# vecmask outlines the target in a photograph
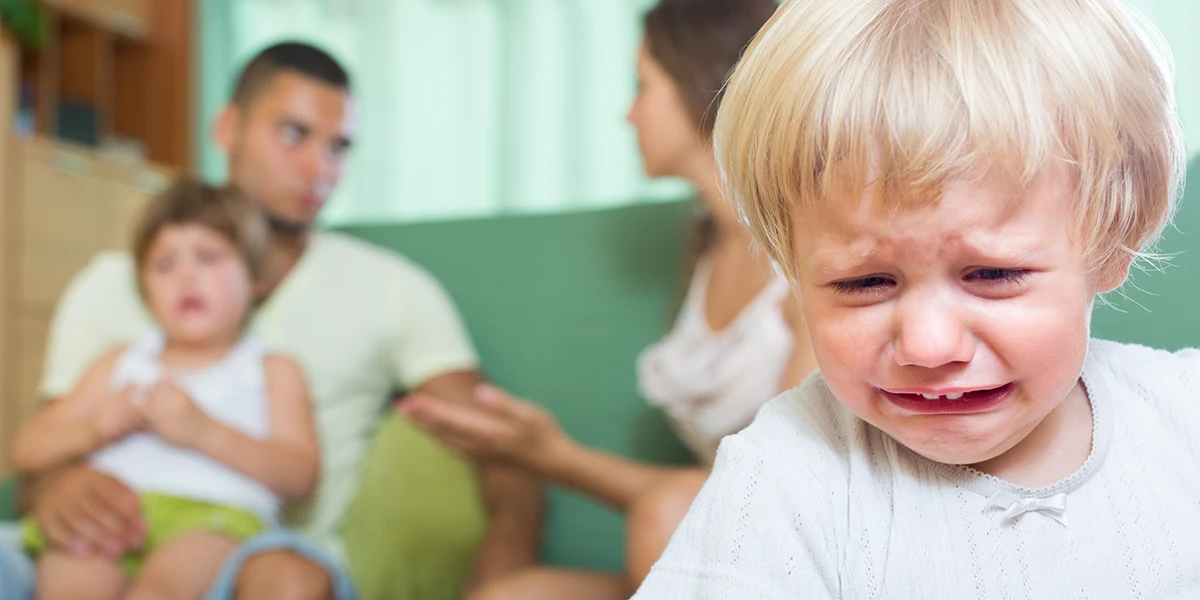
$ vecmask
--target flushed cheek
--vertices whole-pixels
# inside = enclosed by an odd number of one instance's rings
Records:
[[[175,292],[167,286],[152,284],[146,287],[152,308],[158,313],[169,312],[174,310],[178,303],[179,294]]]
[[[887,358],[888,329],[883,317],[869,307],[820,311],[820,315],[807,315],[814,346],[814,352],[825,381],[837,398],[856,415],[872,423],[878,423],[876,400],[871,384],[882,369],[881,362]]]
[[[888,319],[882,307],[866,307],[856,308],[834,307],[813,302],[805,314],[806,321],[809,325],[815,354],[822,371],[830,375],[853,374],[860,378],[870,378],[880,357],[884,357],[889,335]]]
[[[1089,333],[1090,302],[1082,295],[1072,298],[1047,294],[1035,295],[996,309],[979,320],[977,335],[981,342],[986,345],[1020,378],[1030,377],[1029,383],[1036,385],[1038,380],[1049,376],[1056,379],[1075,380],[1085,355]]]

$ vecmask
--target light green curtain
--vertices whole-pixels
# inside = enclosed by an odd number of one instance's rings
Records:
[[[1200,153],[1200,37],[1196,34],[1200,25],[1200,3],[1196,0],[1134,0],[1133,4],[1143,12],[1157,26],[1169,43],[1176,62],[1176,89],[1180,112],[1187,135],[1189,152],[1193,157]]]
[[[285,38],[315,42],[339,58],[350,69],[361,110],[359,135],[346,178],[323,218],[332,224],[407,221],[534,211],[566,210],[678,198],[688,192],[680,182],[652,182],[643,176],[633,131],[623,120],[635,91],[634,60],[640,35],[640,15],[653,0],[207,0],[201,4],[201,115],[206,127],[228,96],[230,81],[245,60],[263,47]],[[200,150],[202,172],[215,179],[224,176],[223,158],[206,144]]]
[[[319,44],[338,56],[351,70],[361,108],[360,133],[346,178],[324,217],[330,224],[391,222],[490,215],[514,212],[567,210],[680,197],[688,192],[679,182],[649,182],[642,174],[633,131],[623,119],[635,87],[633,63],[640,34],[640,16],[656,0],[201,0],[200,131],[204,131],[228,96],[230,81],[245,60],[262,47],[282,39],[301,39]],[[1178,97],[1192,153],[1200,152],[1200,37],[1193,32],[1200,20],[1200,3],[1195,0],[1134,0],[1134,4],[1157,24],[1169,40],[1178,66]],[[224,161],[204,138],[198,151],[201,173],[221,179]]]

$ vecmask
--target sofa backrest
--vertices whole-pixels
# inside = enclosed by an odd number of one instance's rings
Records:
[[[638,352],[664,332],[677,294],[687,205],[672,202],[603,211],[394,226],[348,228],[353,235],[401,253],[427,268],[440,280],[457,303],[480,352],[487,375],[499,385],[549,407],[569,433],[584,444],[655,462],[685,465],[690,458],[657,411],[646,405],[635,390],[634,363]],[[551,491],[544,555],[550,563],[616,570],[622,565],[623,523],[616,513],[578,495],[556,489]]]

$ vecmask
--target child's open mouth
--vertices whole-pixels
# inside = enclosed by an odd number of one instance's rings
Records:
[[[201,312],[204,308],[204,301],[198,297],[190,296],[182,299],[179,304],[180,312],[188,313]]]
[[[880,389],[881,393],[891,402],[902,409],[913,412],[927,414],[966,414],[986,411],[1003,402],[1010,396],[1014,387],[1011,382],[998,387],[983,389],[948,392],[944,394],[908,392],[894,392]]]

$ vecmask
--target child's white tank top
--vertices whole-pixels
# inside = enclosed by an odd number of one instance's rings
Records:
[[[782,305],[789,292],[789,285],[783,275],[778,275],[741,311],[730,325],[714,333],[707,322],[705,300],[711,274],[711,261],[703,259],[697,266],[675,326],[669,334],[643,352],[638,361],[638,386],[643,397],[666,413],[675,430],[702,463],[711,465],[721,438],[745,428],[766,402],[780,393],[780,384],[793,350],[794,334],[783,313]]]
[[[258,516],[268,525],[276,524],[279,499],[264,485],[199,452],[172,445],[151,433],[135,433],[96,452],[89,458],[93,466],[116,477],[139,493],[156,493],[182,497],[242,509]],[[169,374],[201,410],[215,420],[252,437],[263,438],[269,434],[268,399],[264,363],[267,353],[263,345],[255,339],[245,338],[220,361],[198,371]],[[126,350],[118,360],[110,381],[110,388],[116,390],[132,384],[140,387],[152,385],[168,374],[160,358],[165,342],[161,330],[146,334]]]

